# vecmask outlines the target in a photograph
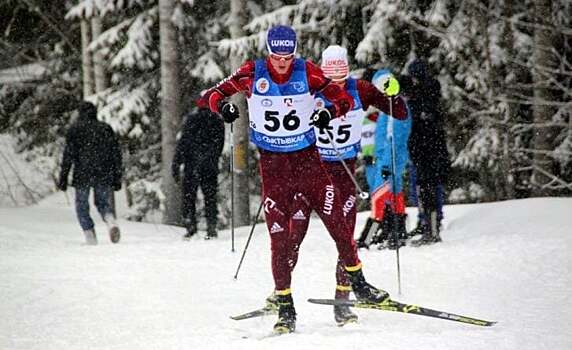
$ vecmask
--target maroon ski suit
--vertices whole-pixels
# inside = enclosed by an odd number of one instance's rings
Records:
[[[293,197],[300,192],[306,199],[310,207],[318,213],[335,242],[344,266],[357,268],[360,264],[352,229],[346,224],[343,213],[344,199],[339,191],[335,187],[322,162],[316,147],[313,145],[304,149],[293,152],[272,152],[260,149],[260,171],[261,175],[265,217],[271,240],[271,251],[272,269],[276,291],[284,292],[290,290],[292,269],[291,260],[292,254],[290,220],[293,214]],[[247,61],[233,74],[208,91],[203,98],[208,101],[210,109],[215,112],[219,112],[219,102],[225,98],[242,91],[249,97],[253,90],[255,67],[254,61]],[[336,116],[342,116],[353,107],[353,99],[348,93],[325,78],[321,70],[313,63],[306,61],[306,69],[308,85],[312,93],[320,92],[333,103]],[[279,85],[288,82],[291,73],[278,74],[267,60],[267,68],[273,81]],[[405,106],[394,102],[394,111]]]
[[[324,161],[323,164],[331,178],[335,187],[339,190],[343,204],[342,210],[344,219],[347,226],[353,234],[355,228],[357,211],[356,210],[356,187],[340,161]],[[290,226],[292,241],[292,261],[293,269],[297,262],[299,249],[308,229],[310,216],[312,209],[308,200],[302,194],[297,194],[294,199],[293,212]],[[389,105],[388,98],[369,82],[364,80],[357,80],[357,86],[358,94],[364,111],[373,106],[387,114],[389,113]],[[336,280],[337,284],[336,293],[336,298],[340,298],[341,295],[347,295],[350,289],[350,282],[345,271],[342,256],[339,255],[336,270]],[[397,119],[405,119],[407,116],[405,108],[401,108],[403,102],[401,97],[395,97],[394,102],[393,117]],[[356,161],[354,157],[353,159],[344,159],[353,176],[355,173],[355,165]],[[396,104],[400,107],[395,108]]]

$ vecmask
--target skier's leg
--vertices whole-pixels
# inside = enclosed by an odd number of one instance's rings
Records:
[[[192,167],[185,164],[183,183],[183,215],[183,219],[187,232],[184,238],[189,240],[197,231],[196,202],[199,180],[198,172]]]
[[[439,233],[439,228],[437,224],[437,197],[436,184],[432,181],[419,181],[420,191],[420,201],[422,204],[426,214],[426,220],[422,226],[422,236],[420,239],[411,242],[413,246],[419,246],[421,245],[430,244],[441,241]]]
[[[292,190],[291,183],[293,178],[300,175],[294,175],[291,170],[290,163],[291,154],[285,153],[276,153],[260,150],[260,160],[259,164],[261,176],[263,204],[267,227],[270,235],[272,272],[277,293],[285,293],[290,290],[291,278],[291,267],[289,261],[291,254],[289,222],[290,224],[291,211],[290,206],[296,192]]]
[[[286,333],[293,332],[295,328],[296,314],[290,287],[292,270],[289,260],[292,255],[289,223],[292,214],[290,205],[296,193],[290,185],[292,180],[296,175],[291,171],[290,158],[297,155],[273,153],[260,150],[260,160],[259,164],[262,184],[262,197],[267,227],[270,235],[272,271],[275,285],[275,295],[278,306],[278,320],[274,327],[275,333]]]
[[[207,223],[207,236],[213,238],[217,236],[217,222],[218,210],[217,206],[218,174],[218,167],[216,167],[211,164],[207,164],[201,171],[201,188],[204,196],[205,208],[205,215]]]
[[[87,245],[93,245],[97,244],[97,241],[94,228],[94,224],[89,212],[90,211],[89,202],[90,186],[85,186],[83,187],[75,187],[75,208],[77,217],[80,225],[84,233]]]
[[[308,201],[301,193],[297,193],[294,197],[291,211],[292,213],[289,224],[291,244],[291,256],[289,260],[292,270],[294,270],[298,260],[299,249],[307,233],[310,220],[311,208]]]
[[[107,226],[111,242],[115,243],[119,242],[120,238],[120,231],[116,222],[111,201],[111,196],[112,190],[111,186],[107,185],[100,185],[102,184],[94,186],[94,201],[97,208],[99,212]]]
[[[438,224],[439,226],[444,217],[443,212],[443,207],[445,200],[445,192],[444,187],[442,183],[438,183],[436,191],[437,191],[437,218]]]
[[[297,190],[303,193],[309,200],[312,207],[320,217],[334,240],[339,254],[343,261],[351,282],[352,288],[357,299],[370,302],[382,302],[389,297],[388,293],[374,287],[367,283],[362,271],[362,266],[357,253],[357,247],[354,240],[352,231],[348,228],[343,215],[343,201],[339,191],[334,185],[320,160],[318,152],[314,147],[305,151],[303,156],[296,158],[295,174],[298,174]],[[353,169],[355,162],[348,162],[348,166]]]

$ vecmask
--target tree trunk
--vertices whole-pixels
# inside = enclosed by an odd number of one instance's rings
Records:
[[[94,93],[93,68],[93,64],[91,55],[89,51],[88,52],[88,47],[91,41],[91,33],[89,23],[86,19],[81,19],[81,35],[82,57],[83,98],[90,96]]]
[[[105,58],[101,51],[97,50],[92,54],[93,61],[93,65],[95,85],[95,93],[100,93],[108,88],[108,81],[105,70]],[[101,35],[102,31],[102,19],[98,15],[94,15],[91,19],[92,41],[94,41]],[[110,194],[110,201],[114,217],[117,217],[116,210],[115,192],[111,191]],[[101,105],[99,102],[98,104],[100,107]]]
[[[542,26],[548,27],[552,25],[552,0],[535,0],[534,10],[535,22],[540,25],[534,28],[534,50],[533,55],[535,67],[533,68],[534,96],[533,116],[535,125],[550,122],[554,112],[552,107],[542,104],[543,102],[552,100],[552,95],[550,91],[549,80],[543,70],[545,67],[554,67],[554,57],[551,51],[553,47],[553,35],[550,29],[539,27]],[[546,185],[552,180],[546,173],[552,173],[552,160],[545,152],[535,152],[533,160],[533,166],[534,168],[532,176],[533,193],[537,196],[544,196],[549,195],[549,190]],[[537,151],[548,151],[552,150],[552,142],[556,136],[552,128],[536,128],[533,137],[533,148]]]
[[[104,56],[101,51],[97,50],[93,55],[93,60],[95,83],[95,92],[98,93],[103,91],[108,88],[109,84],[105,69],[105,60]],[[92,40],[96,40],[100,36],[102,32],[102,22],[101,17],[95,16],[91,19],[92,36]]]
[[[159,0],[160,28],[161,81],[161,129],[162,161],[162,190],[165,197],[164,201],[163,224],[179,224],[181,220],[181,192],[179,186],[174,180],[171,173],[171,163],[173,159],[176,143],[176,133],[179,128],[181,116],[180,109],[178,66],[178,50],[176,29],[171,20],[174,10],[174,0]]]
[[[241,117],[233,125],[234,138],[234,195],[235,200],[234,221],[236,226],[248,225],[250,221],[249,184],[249,169],[248,158],[249,136],[249,122],[246,107],[245,99],[243,95],[236,95],[231,99],[238,106]],[[231,10],[229,27],[231,38],[237,38],[243,36],[244,32],[242,28],[246,21],[246,15],[244,10],[246,5],[244,0],[231,0]],[[231,65],[233,70],[237,70],[242,62],[242,57],[235,55],[231,57]]]

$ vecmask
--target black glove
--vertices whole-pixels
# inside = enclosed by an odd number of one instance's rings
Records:
[[[62,191],[66,191],[68,183],[67,182],[67,178],[65,177],[60,177],[59,181],[57,185],[58,189]]]
[[[331,115],[329,111],[327,109],[321,108],[320,109],[316,109],[310,117],[311,121],[310,125],[312,125],[320,129],[324,129],[328,127],[331,119]]]
[[[121,190],[122,186],[122,183],[120,179],[118,179],[114,181],[113,185],[113,189],[114,191],[118,191]]]
[[[363,160],[366,166],[367,165],[372,165],[374,164],[374,160],[373,156],[369,155],[365,155],[364,157],[363,155]]]
[[[232,103],[227,103],[223,102],[220,108],[219,108],[221,116],[226,123],[232,123],[237,119],[239,118],[239,111],[238,107],[234,104]]]
[[[381,170],[382,179],[387,180],[391,174],[389,167],[385,166],[383,166]]]

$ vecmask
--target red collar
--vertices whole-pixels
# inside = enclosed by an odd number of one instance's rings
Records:
[[[292,61],[292,63],[289,68],[287,72],[283,74],[278,73],[273,67],[271,63],[270,64],[270,60],[267,56],[266,63],[266,65],[270,76],[275,83],[279,84],[283,84],[287,82],[290,78],[293,70],[294,65],[294,61]]]

